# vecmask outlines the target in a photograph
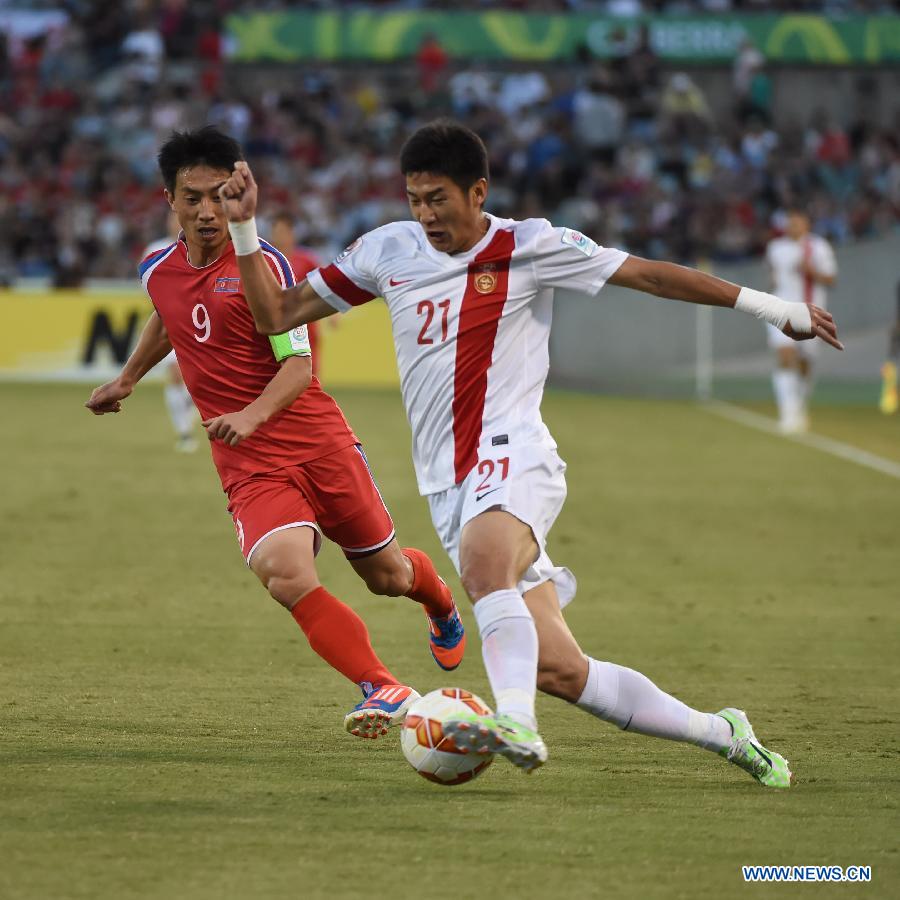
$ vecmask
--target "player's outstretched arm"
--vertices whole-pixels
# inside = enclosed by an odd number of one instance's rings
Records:
[[[85,406],[96,415],[119,412],[121,408],[121,401],[129,396],[140,379],[167,355],[172,349],[166,330],[158,314],[154,311],[144,328],[137,345],[117,378],[95,389]]]
[[[805,340],[818,337],[838,349],[843,350],[833,318],[829,313],[815,306],[802,303],[790,303],[772,295],[734,284],[697,270],[665,262],[648,260],[630,255],[608,282],[658,296],[697,304],[733,308],[749,313],[774,325],[794,340]]]
[[[204,420],[202,424],[206,429],[209,440],[219,440],[230,446],[236,446],[251,435],[264,423],[277,413],[291,404],[311,384],[312,368],[310,356],[291,356],[286,359],[279,370],[257,399],[239,411]]]
[[[219,192],[227,218],[242,280],[243,290],[259,333],[273,335],[281,334],[298,326],[335,314],[336,310],[320,298],[306,280],[296,286],[283,289],[260,251],[255,221],[258,189],[247,162],[238,161],[230,178],[220,187]]]

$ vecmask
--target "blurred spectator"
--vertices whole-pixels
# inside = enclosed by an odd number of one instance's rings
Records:
[[[749,97],[752,80],[755,73],[764,66],[765,60],[764,56],[748,38],[742,42],[734,60],[732,81],[735,95],[738,100],[743,101]]]
[[[611,162],[622,140],[625,122],[625,106],[612,92],[612,79],[607,69],[600,67],[592,72],[587,84],[574,95],[574,134],[576,139],[588,152],[593,158]]]
[[[502,78],[500,89],[496,97],[496,104],[503,113],[511,117],[515,116],[524,108],[539,103],[547,98],[549,94],[549,84],[545,75],[541,71],[534,70],[527,72],[516,72],[509,74]]]
[[[449,61],[448,55],[435,35],[431,34],[425,36],[416,55],[416,61],[419,73],[419,85],[426,94],[432,94],[440,85]]]
[[[774,131],[768,128],[760,117],[754,115],[747,124],[741,143],[741,152],[748,165],[755,169],[764,169],[768,165],[770,153],[778,146],[778,136]]]
[[[630,132],[652,141],[655,134],[655,122],[662,80],[660,59],[651,47],[649,31],[646,25],[641,25],[637,44],[625,58],[620,68],[620,95],[627,108]]]
[[[663,136],[680,140],[695,141],[705,136],[711,123],[712,115],[704,94],[687,73],[679,72],[672,75],[660,98],[659,107],[659,129]]]
[[[165,54],[165,47],[162,36],[156,27],[152,15],[147,11],[143,11],[135,23],[135,28],[127,34],[122,44],[122,55],[126,62],[127,78],[151,86],[159,79]]]
[[[771,119],[772,86],[770,78],[765,70],[765,57],[749,40],[745,40],[735,58],[733,69],[733,85],[738,116],[744,122],[753,115],[767,122]]]

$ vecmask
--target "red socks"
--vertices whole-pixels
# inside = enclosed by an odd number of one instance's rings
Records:
[[[312,649],[332,667],[363,689],[364,693],[368,693],[371,687],[400,683],[378,658],[371,645],[366,625],[360,617],[349,607],[320,586],[302,597],[291,610],[292,616],[304,632]]]
[[[413,584],[406,596],[423,605],[430,616],[434,618],[444,618],[452,613],[453,605],[452,595],[449,589],[439,577],[429,557],[423,552],[414,548],[403,548],[401,552],[411,562],[413,569]]]
[[[304,632],[312,649],[332,667],[367,692],[370,687],[400,683],[379,659],[371,645],[367,628],[362,619],[349,607],[320,586],[302,597],[291,610],[292,616]],[[401,551],[409,560],[413,568],[413,584],[406,596],[422,605],[432,618],[444,618],[452,612],[453,602],[450,590],[441,580],[428,556],[416,548],[406,548]]]

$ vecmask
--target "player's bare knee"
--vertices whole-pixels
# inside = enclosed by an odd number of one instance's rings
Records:
[[[288,609],[292,609],[299,600],[318,586],[318,581],[305,576],[287,576],[277,575],[269,579],[266,586],[271,596],[280,604]]]
[[[493,592],[515,587],[517,579],[511,565],[494,554],[469,548],[461,560],[460,573],[460,580],[468,596],[473,603]]]
[[[287,568],[279,564],[277,560],[264,558],[254,561],[253,570],[273,598],[280,604],[290,609],[294,606],[298,599],[316,588],[319,584],[315,572],[307,572],[292,568]]]
[[[517,580],[514,574],[501,568],[488,569],[472,564],[463,566],[460,579],[468,596],[473,603],[496,591],[513,588],[517,585]]]

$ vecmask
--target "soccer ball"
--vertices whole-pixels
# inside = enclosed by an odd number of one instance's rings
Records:
[[[445,688],[428,693],[414,702],[408,710],[401,732],[401,747],[407,760],[417,772],[425,778],[436,783],[449,786],[459,785],[472,780],[485,770],[493,760],[493,754],[457,750],[452,741],[444,736],[442,726],[445,720],[461,713],[473,713],[490,716],[491,711],[479,697],[465,690],[457,688]]]

